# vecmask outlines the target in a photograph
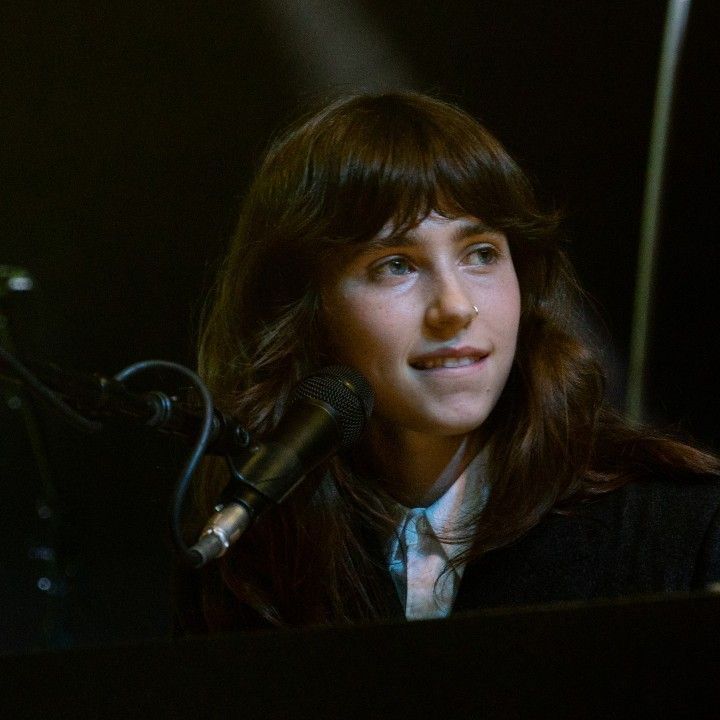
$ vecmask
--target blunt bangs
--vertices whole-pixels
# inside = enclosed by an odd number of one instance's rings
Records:
[[[316,220],[315,227],[306,227],[314,241],[333,245],[369,241],[390,221],[398,233],[419,223],[432,211],[449,216],[472,215],[511,236],[543,235],[547,219],[537,211],[531,190],[522,172],[491,134],[460,109],[441,101],[409,94],[366,96],[339,101],[299,128],[286,146],[285,159],[290,153],[302,160],[300,192],[295,196],[303,208]],[[286,217],[296,224],[298,207],[288,207]]]

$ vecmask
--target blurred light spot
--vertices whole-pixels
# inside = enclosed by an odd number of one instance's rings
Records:
[[[33,289],[33,281],[31,277],[27,275],[16,275],[8,278],[7,284],[10,290],[15,291],[28,291]]]
[[[40,577],[37,582],[38,589],[44,592],[49,592],[52,587],[52,583],[50,579],[46,577]]]
[[[30,548],[28,552],[29,559],[40,560],[50,562],[54,561],[56,556],[53,548],[45,546],[38,546]]]
[[[324,0],[263,0],[263,4],[274,24],[273,28],[284,41],[278,44],[289,47],[291,55],[297,57],[298,76],[296,82],[302,84],[305,91],[326,87],[348,91],[372,91],[413,87],[416,83],[406,59],[357,1],[349,0],[335,0],[331,3]]]

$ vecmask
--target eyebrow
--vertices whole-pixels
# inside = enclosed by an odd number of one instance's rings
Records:
[[[419,245],[422,241],[414,229],[403,232],[392,232],[383,236],[376,236],[367,243],[364,248],[366,250],[379,250],[394,247],[414,247]],[[452,242],[459,242],[469,237],[491,233],[495,233],[500,232],[480,221],[463,221],[461,225],[454,230],[452,238]]]

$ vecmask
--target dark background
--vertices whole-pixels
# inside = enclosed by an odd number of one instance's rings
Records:
[[[2,123],[0,263],[26,267],[37,280],[36,292],[1,302],[16,347],[80,372],[114,373],[135,360],[157,357],[192,364],[198,310],[235,221],[239,200],[269,138],[308,105],[342,92],[402,87],[432,92],[463,105],[493,130],[531,175],[545,204],[563,208],[575,266],[603,316],[615,369],[612,396],[621,399],[628,348],[644,175],[665,6],[655,1],[550,3],[515,0],[432,2],[361,0],[254,0],[246,2],[62,3],[53,8],[30,2],[2,8],[0,119]],[[170,573],[172,553],[166,529],[169,498],[184,448],[131,432],[90,439],[66,428],[45,409],[34,410],[48,470],[41,469],[20,411],[30,407],[20,388],[5,380],[0,411],[0,510],[3,516],[0,591],[0,650],[81,645],[168,634],[170,626]],[[717,3],[695,0],[680,70],[670,151],[647,389],[648,417],[717,449],[717,362],[718,176]],[[147,380],[171,388],[184,383],[167,375]]]

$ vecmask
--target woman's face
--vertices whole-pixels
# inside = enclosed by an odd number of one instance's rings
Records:
[[[485,227],[477,218],[464,216],[449,219],[434,212],[404,236],[391,238],[390,229],[381,232],[375,240],[338,270],[323,290],[323,312],[334,361],[356,367],[369,381],[375,393],[374,419],[396,432],[411,431],[449,436],[470,433],[485,421],[496,404],[508,378],[514,358],[520,314],[520,291],[506,237]]]

